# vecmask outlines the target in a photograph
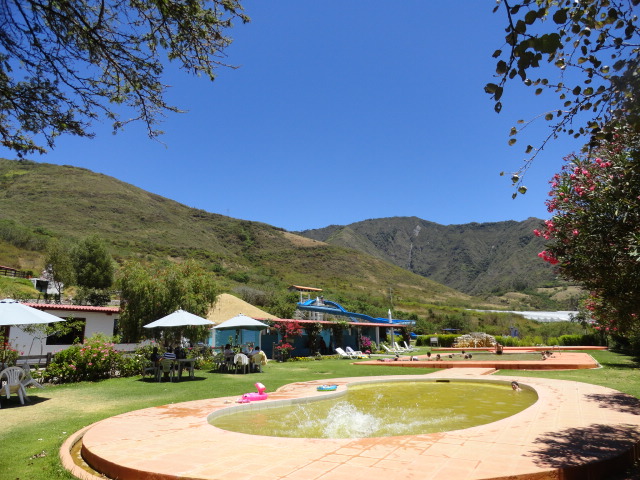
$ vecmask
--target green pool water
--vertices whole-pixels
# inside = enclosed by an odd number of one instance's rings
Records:
[[[301,438],[355,438],[409,435],[457,430],[490,423],[517,413],[535,403],[537,395],[533,389],[524,387],[520,392],[513,391],[510,385],[501,383],[453,381],[449,382],[419,381],[355,385],[350,386],[346,394],[339,397],[265,409],[240,411],[212,418],[210,423],[218,428],[249,434]]]

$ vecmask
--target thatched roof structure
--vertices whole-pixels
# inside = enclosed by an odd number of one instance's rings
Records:
[[[242,314],[258,320],[265,319],[277,320],[277,317],[261,310],[258,308],[244,301],[239,298],[223,292],[223,294],[218,295],[216,302],[206,317],[217,325],[236,316]]]

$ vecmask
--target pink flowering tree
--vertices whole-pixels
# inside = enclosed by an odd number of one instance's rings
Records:
[[[598,322],[600,327],[609,331],[627,331],[639,329],[640,301],[640,147],[640,138],[636,135],[626,133],[619,129],[612,141],[601,146],[591,155],[571,155],[567,157],[560,173],[556,174],[551,182],[550,198],[547,202],[548,210],[553,216],[535,234],[548,240],[545,251],[539,253],[540,257],[556,267],[561,275],[584,286],[591,293],[584,306]]]

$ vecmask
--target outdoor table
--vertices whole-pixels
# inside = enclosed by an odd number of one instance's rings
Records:
[[[196,358],[188,358],[186,359],[177,359],[178,365],[178,378],[181,379],[183,369],[189,369],[189,375],[190,379],[194,379],[194,370]]]

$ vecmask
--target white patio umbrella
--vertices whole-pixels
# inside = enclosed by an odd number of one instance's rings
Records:
[[[16,300],[9,299],[0,300],[0,327],[15,325],[46,324],[56,322],[65,321],[65,319],[56,316],[21,303]],[[7,343],[3,341],[3,350],[7,349]]]
[[[180,309],[166,316],[152,322],[144,326],[144,328],[170,327],[189,326],[212,326],[213,324],[211,321]]]
[[[65,319],[56,316],[21,303],[12,299],[0,300],[0,326],[37,324],[44,324],[56,322],[65,321]]]
[[[235,330],[237,333],[240,330],[247,330],[256,331],[268,329],[269,326],[259,321],[245,315],[240,314],[215,326],[214,329],[222,331],[227,330]],[[261,348],[261,338],[259,335],[259,345]]]

